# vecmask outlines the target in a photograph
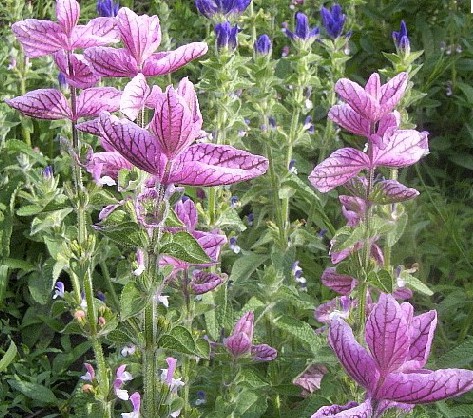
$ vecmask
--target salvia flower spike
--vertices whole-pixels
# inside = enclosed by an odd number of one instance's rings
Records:
[[[392,36],[396,50],[400,53],[409,54],[410,50],[410,41],[408,35],[407,26],[404,20],[402,20],[400,26],[400,30],[399,32],[395,31],[392,32]]]
[[[409,411],[415,405],[437,401],[462,394],[473,389],[473,371],[464,369],[444,369],[433,371],[424,368],[428,358],[437,321],[437,312],[433,310],[414,317],[412,305],[406,302],[399,304],[391,295],[381,294],[379,300],[373,307],[366,323],[365,334],[367,349],[357,342],[350,327],[343,319],[337,318],[330,323],[329,342],[331,347],[350,377],[366,390],[366,399],[362,404],[352,403],[343,406],[335,405],[319,409],[311,418],[316,418],[328,416],[355,416],[380,417],[385,410],[394,407]]]
[[[251,0],[195,0],[195,5],[200,14],[201,14],[207,18],[211,19],[218,15],[221,15],[227,17],[231,15],[239,15],[244,12],[251,2]]]
[[[309,41],[313,41],[319,34],[319,27],[310,27],[308,18],[305,14],[301,12],[297,12],[294,17],[295,21],[295,28],[293,32],[286,28],[284,31],[287,36],[292,40]]]
[[[104,17],[93,19],[86,25],[77,25],[80,14],[80,7],[78,2],[74,0],[57,0],[56,5],[56,10],[57,22],[46,20],[28,19],[17,22],[12,25],[12,30],[16,37],[22,45],[25,55],[29,57],[38,57],[47,55],[51,55],[59,51],[72,51],[89,47],[106,45],[118,41],[118,34],[115,28],[115,20]]]
[[[118,30],[125,48],[97,47],[85,50],[85,56],[92,64],[96,72],[101,76],[116,77],[133,77],[141,73],[145,76],[156,76],[168,74],[175,71],[194,59],[204,55],[208,48],[206,42],[195,42],[181,46],[174,51],[156,52],[161,40],[161,32],[158,16],[138,15],[126,7],[121,7],[116,17]]]
[[[342,13],[342,9],[340,5],[335,4],[329,9],[322,7],[320,12],[322,19],[322,23],[329,36],[333,39],[338,38],[342,33],[346,18],[346,15]]]

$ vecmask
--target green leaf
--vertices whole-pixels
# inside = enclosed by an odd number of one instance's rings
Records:
[[[371,271],[368,275],[368,282],[380,290],[385,293],[392,293],[393,289],[393,279],[388,271],[383,269],[378,271]]]
[[[8,267],[12,269],[20,269],[24,271],[24,272],[28,272],[32,271],[36,269],[36,266],[28,262],[23,260],[10,258],[7,258],[2,261],[3,265]]]
[[[235,406],[234,416],[242,418],[258,418],[263,415],[267,408],[267,401],[266,397],[260,395],[252,390],[244,390],[240,392],[235,400]]]
[[[236,210],[232,208],[229,208],[222,212],[216,222],[216,226],[223,229],[227,228],[239,232],[241,232],[247,229],[247,228],[239,216]]]
[[[134,282],[128,282],[124,287],[121,294],[120,301],[120,316],[121,322],[136,315],[142,311],[150,299],[151,295],[148,295],[140,291]]]
[[[405,282],[408,287],[419,292],[428,296],[432,296],[433,295],[433,291],[425,284],[415,277],[411,275],[406,271],[401,271],[400,276],[401,279]]]
[[[102,226],[94,226],[98,231],[104,235],[117,243],[128,247],[137,248],[146,248],[149,244],[149,236],[137,223],[129,221],[121,224]]]
[[[162,335],[158,343],[160,348],[170,349],[177,352],[190,355],[195,355],[200,356],[199,350],[197,349],[196,344],[192,335],[185,327],[181,326],[176,326],[168,333]]]
[[[321,340],[314,332],[314,331],[307,322],[300,321],[289,316],[283,315],[274,321],[274,325],[280,329],[286,332],[298,340],[308,344],[310,348],[313,353],[317,353],[318,350],[321,344]]]
[[[394,229],[386,234],[386,243],[388,247],[392,247],[396,244],[403,234],[407,225],[408,217],[407,213],[403,211],[401,215],[396,219],[396,223]]]
[[[42,385],[35,383],[19,380],[9,379],[8,382],[11,387],[15,390],[20,392],[27,397],[35,400],[40,402],[44,404],[58,404],[58,400],[52,391],[48,388]]]
[[[268,259],[268,255],[257,254],[249,251],[242,251],[242,256],[237,259],[233,265],[231,273],[229,280],[236,282],[240,281],[247,280],[256,269]]]
[[[211,260],[193,236],[187,232],[183,231],[173,234],[169,232],[165,232],[162,237],[160,249],[160,253],[169,255],[190,264],[206,264],[212,261]]]
[[[464,341],[442,356],[435,362],[436,367],[441,368],[459,368],[467,366],[473,361],[473,336],[470,336]]]
[[[19,208],[15,213],[19,216],[32,216],[41,213],[43,209],[43,207],[38,205],[27,205]]]
[[[2,357],[0,361],[0,373],[7,369],[9,365],[14,359],[17,353],[17,348],[14,342],[12,341],[11,340],[9,347],[5,353]]]

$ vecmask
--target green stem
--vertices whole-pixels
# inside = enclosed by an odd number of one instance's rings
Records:
[[[73,170],[75,190],[78,230],[78,242],[81,252],[79,263],[81,272],[83,272],[83,277],[79,277],[83,282],[85,297],[87,305],[87,319],[89,327],[89,332],[96,361],[97,367],[97,375],[100,399],[103,405],[109,393],[109,381],[106,364],[101,344],[98,337],[97,320],[97,314],[94,301],[94,295],[91,266],[91,259],[94,249],[89,241],[87,227],[87,217],[86,208],[88,200],[84,190],[81,168],[75,162],[75,158],[73,158],[74,169]],[[80,154],[80,144],[75,121],[72,121],[72,140],[74,152],[78,155]],[[77,113],[77,92],[75,88],[70,86],[71,100],[71,110],[74,117]],[[72,67],[69,60],[69,70],[72,74]],[[106,409],[103,416],[107,416]]]
[[[144,389],[143,407],[145,412],[144,417],[149,418],[157,417],[159,408],[157,384],[158,379],[157,366],[157,302],[155,296],[157,286],[153,285],[152,288],[153,295],[145,309],[144,314],[144,333],[145,345],[142,354],[143,358],[142,369]],[[146,274],[146,278],[154,281],[158,275],[158,271],[159,249],[157,245],[159,241],[159,231],[155,231],[152,243],[151,250],[148,254]]]

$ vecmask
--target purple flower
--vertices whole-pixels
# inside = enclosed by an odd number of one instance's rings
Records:
[[[116,17],[118,13],[119,6],[119,2],[114,3],[116,2],[113,0],[98,0],[97,3],[97,11],[100,17]]]
[[[330,10],[324,7],[321,8],[320,12],[322,19],[322,23],[328,34],[332,39],[338,38],[342,33],[346,18],[346,15],[342,13],[342,9],[340,5],[334,4],[330,9]]]
[[[129,398],[130,402],[131,402],[133,407],[133,411],[129,413],[122,413],[121,416],[123,418],[139,418],[140,416],[139,412],[140,408],[141,400],[140,394],[138,392],[134,392]]]
[[[208,48],[206,42],[196,42],[181,46],[173,51],[155,52],[161,41],[161,34],[159,20],[157,16],[138,15],[126,7],[122,7],[118,12],[116,19],[121,40],[124,44],[124,48],[97,47],[87,49],[84,54],[87,60],[91,62],[97,74],[110,77],[133,77],[141,73],[146,76],[155,76],[168,74],[182,67],[192,60],[205,54]]]
[[[216,41],[217,49],[220,50],[225,49],[232,50],[236,49],[237,45],[237,36],[239,29],[237,25],[233,26],[231,24],[229,21],[226,21],[221,23],[216,24],[214,30],[216,37]]]
[[[64,298],[64,294],[65,290],[63,282],[57,281],[55,287],[55,292],[53,296],[53,299],[62,298]]]
[[[132,377],[130,373],[125,371],[126,367],[126,365],[123,365],[119,366],[116,372],[116,377],[113,384],[114,392],[116,396],[120,399],[124,400],[128,400],[129,396],[127,391],[122,389],[121,388],[124,382],[131,380],[132,380]]]
[[[160,377],[162,381],[166,383],[171,391],[171,392],[176,393],[178,388],[185,385],[181,378],[174,378],[174,374],[176,369],[177,361],[174,357],[167,357],[166,361],[169,367],[165,369],[161,369],[162,372]]]
[[[69,51],[103,45],[118,41],[118,34],[115,29],[115,20],[107,18],[97,18],[92,20],[86,25],[77,25],[80,14],[80,6],[78,2],[74,0],[57,0],[56,5],[56,10],[57,22],[46,20],[27,19],[17,22],[12,25],[12,30],[22,46],[26,56],[31,57],[38,57],[46,55],[51,55],[59,51]]]
[[[86,380],[92,382],[95,378],[95,371],[92,365],[88,363],[84,363],[84,365],[87,371],[85,375],[81,376],[81,378],[82,380]]]
[[[392,32],[392,36],[396,49],[399,53],[405,54],[409,54],[410,50],[410,42],[408,36],[407,28],[406,24],[404,20],[402,20],[400,26],[400,30],[399,32],[395,31]]]
[[[254,48],[255,52],[259,55],[266,56],[271,54],[272,44],[271,40],[268,35],[264,34],[257,38],[254,44]]]
[[[317,27],[310,28],[308,18],[305,14],[301,12],[297,12],[295,15],[295,28],[293,32],[288,29],[284,29],[285,34],[292,40],[311,41],[317,37],[319,33],[319,28]]]
[[[231,237],[230,236],[229,242],[229,246],[232,251],[236,254],[240,253],[241,249],[241,247],[237,245],[237,237],[235,236]]]
[[[356,341],[349,325],[341,319],[332,320],[328,337],[330,345],[350,377],[367,390],[366,401],[361,404],[352,403],[344,406],[335,405],[319,409],[311,418],[316,418],[335,415],[342,411],[347,411],[344,416],[368,416],[379,417],[388,409],[394,407],[409,411],[416,404],[428,403],[463,394],[473,388],[473,371],[461,369],[444,369],[433,371],[424,368],[428,358],[437,321],[437,312],[433,310],[414,317],[412,304],[405,302],[400,305],[391,295],[381,294],[379,300],[372,309],[366,324],[365,339],[368,350]]]
[[[251,2],[251,0],[195,0],[196,7],[200,14],[204,16],[209,19],[212,19],[215,15],[219,14],[225,16],[234,15],[238,15],[243,13]]]

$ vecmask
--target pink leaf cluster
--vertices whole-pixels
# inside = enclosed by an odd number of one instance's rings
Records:
[[[406,302],[399,304],[391,295],[381,294],[378,302],[373,307],[366,323],[365,334],[366,348],[356,341],[349,325],[339,317],[330,323],[329,342],[331,347],[350,377],[367,390],[366,399],[362,404],[350,403],[350,407],[335,405],[319,409],[311,418],[327,417],[348,417],[355,416],[380,417],[385,410],[394,407],[409,411],[416,404],[428,403],[463,394],[473,388],[473,371],[462,369],[445,369],[434,371],[424,368],[428,358],[437,321],[437,312],[433,310],[414,317],[412,305]]]
[[[124,7],[119,10],[116,19],[119,34],[125,48],[115,48],[100,46],[89,48],[85,51],[85,56],[92,64],[98,74],[102,76],[117,77],[133,77],[141,73],[146,76],[156,76],[168,74],[180,68],[192,60],[205,54],[209,48],[205,42],[196,42],[181,46],[173,51],[155,52],[161,41],[161,34],[159,20],[157,16],[138,15],[128,8]]]
[[[344,128],[353,133],[366,137],[368,142],[367,153],[353,148],[343,148],[334,152],[311,172],[309,179],[312,185],[321,192],[327,192],[338,186],[343,185],[364,170],[373,170],[380,166],[395,169],[409,166],[415,163],[428,152],[427,133],[413,130],[399,130],[399,114],[393,110],[400,100],[407,87],[407,73],[401,73],[391,79],[388,83],[381,85],[379,75],[375,73],[369,79],[365,88],[347,79],[340,79],[335,86],[335,90],[346,103],[334,106],[329,113],[330,118]],[[405,188],[392,180],[390,186],[384,192],[396,194],[400,200],[413,197],[412,189]],[[395,188],[393,183],[400,185]]]
[[[86,122],[78,126],[79,129],[95,132],[99,131],[104,143],[135,166],[153,175],[156,182],[165,185],[176,183],[184,185],[205,186],[227,185],[253,178],[262,174],[267,170],[268,162],[266,158],[227,146],[202,143],[192,144],[201,133],[202,120],[193,84],[186,77],[180,81],[177,90],[170,86],[163,92],[156,91],[152,95],[146,88],[140,89],[147,98],[140,98],[136,94],[134,100],[146,103],[150,96],[155,107],[155,114],[147,128],[142,128],[129,120],[119,118],[104,111],[95,123]]]

